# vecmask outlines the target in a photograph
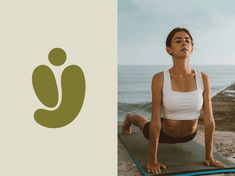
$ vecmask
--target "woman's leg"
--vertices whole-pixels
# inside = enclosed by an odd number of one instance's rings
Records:
[[[123,134],[127,135],[131,134],[132,130],[131,124],[133,124],[138,127],[139,127],[142,132],[144,127],[144,126],[147,121],[147,119],[143,116],[136,114],[128,114],[125,116],[125,120],[124,121],[122,130]]]

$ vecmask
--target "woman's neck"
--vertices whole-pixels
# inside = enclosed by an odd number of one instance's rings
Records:
[[[189,74],[193,71],[192,70],[189,65],[189,58],[183,58],[179,59],[177,58],[173,58],[173,65],[171,69],[170,69],[173,73],[178,74]]]
[[[187,59],[174,59],[176,60],[172,60],[174,61],[173,64],[172,68],[170,70],[172,73],[177,74],[184,75],[191,74],[192,72],[192,70],[190,66],[189,65],[189,60]]]

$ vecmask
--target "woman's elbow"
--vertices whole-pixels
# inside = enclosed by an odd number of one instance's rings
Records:
[[[214,130],[215,128],[215,124],[214,120],[210,120],[212,121],[206,121],[204,124],[204,125],[206,129],[210,129]]]
[[[150,122],[150,130],[152,131],[159,132],[161,129],[161,123]]]

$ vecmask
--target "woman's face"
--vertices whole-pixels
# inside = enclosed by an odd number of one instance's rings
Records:
[[[189,36],[186,32],[180,31],[182,32],[176,32],[173,37],[171,42],[171,46],[169,47],[167,47],[167,52],[173,56],[178,57],[185,57],[183,58],[189,57],[192,52],[193,49],[192,42]]]

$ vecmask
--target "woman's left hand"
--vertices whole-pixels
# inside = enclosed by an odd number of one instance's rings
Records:
[[[225,165],[221,162],[217,160],[213,159],[206,159],[208,160],[204,160],[204,164],[208,166],[219,167],[225,167]]]

